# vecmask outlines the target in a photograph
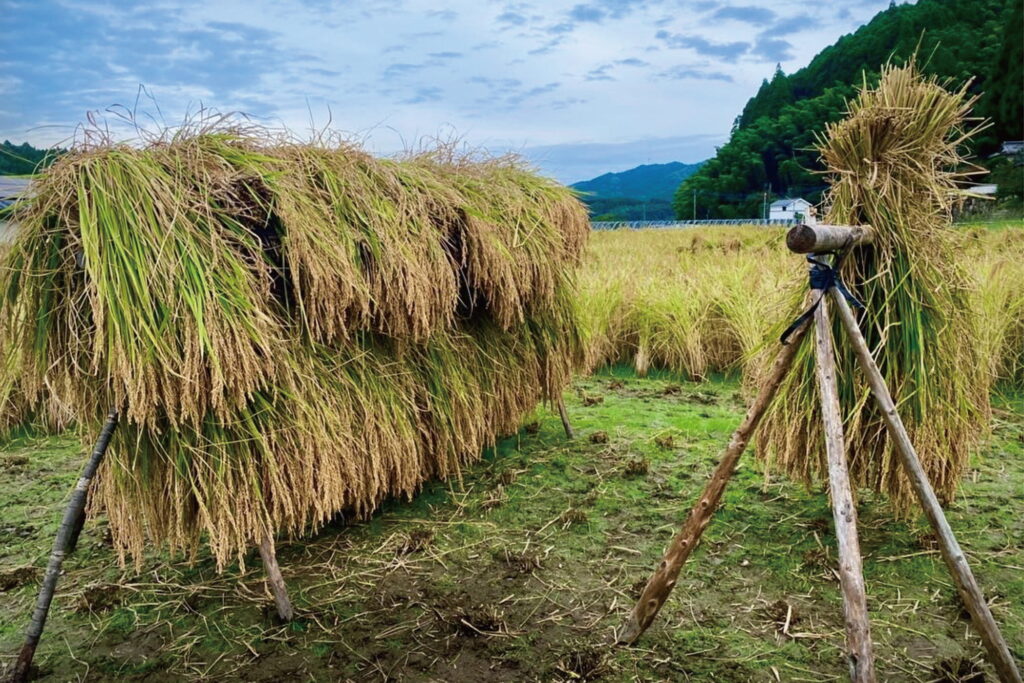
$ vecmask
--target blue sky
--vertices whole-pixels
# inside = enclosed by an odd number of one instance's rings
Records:
[[[779,61],[788,73],[806,64],[813,55],[887,6],[888,0],[750,3],[713,0],[583,0],[531,2],[380,0],[335,3],[329,0],[156,0],[150,3],[101,0],[0,0],[5,37],[0,46],[0,139],[44,145],[70,141],[89,116],[127,136],[111,106],[128,107],[145,125],[175,124],[200,108],[247,113],[266,125],[287,127],[299,135],[328,126],[361,139],[374,153],[391,154],[433,137],[460,137],[468,146],[521,152],[548,173],[568,183],[643,163],[702,160],[726,139],[734,117]]]

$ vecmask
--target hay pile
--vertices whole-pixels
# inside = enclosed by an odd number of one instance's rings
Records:
[[[571,291],[573,274],[589,230],[586,212],[567,189],[531,173],[514,160],[468,161],[442,151],[398,160],[375,159],[355,147],[284,143],[257,131],[221,128],[183,134],[142,148],[105,144],[70,152],[34,183],[32,197],[15,208],[19,234],[0,271],[0,343],[13,350],[4,375],[18,378],[18,409],[71,418],[91,441],[111,406],[123,417],[97,481],[93,509],[107,512],[116,549],[137,559],[150,540],[193,554],[205,538],[220,567],[244,554],[267,532],[307,533],[341,512],[366,516],[387,496],[411,496],[426,478],[453,476],[499,436],[512,432],[539,401],[560,395],[581,355]]]
[[[875,244],[853,249],[841,266],[844,280],[867,307],[859,322],[940,500],[952,499],[972,447],[989,421],[988,363],[979,350],[971,304],[971,281],[957,259],[949,226],[951,211],[961,196],[956,188],[963,175],[958,146],[970,135],[964,128],[972,101],[965,89],[949,92],[933,79],[923,78],[912,63],[904,67],[886,66],[876,89],[865,86],[850,107],[846,119],[829,126],[819,149],[831,176],[826,222],[836,224],[870,224],[876,228]],[[852,480],[859,486],[887,493],[896,510],[905,510],[913,495],[838,317],[833,316],[838,366],[838,379]],[[759,455],[800,479],[828,478],[811,343],[805,343],[763,424],[758,444]],[[806,279],[798,296],[803,301]],[[794,313],[802,305],[792,301]]]

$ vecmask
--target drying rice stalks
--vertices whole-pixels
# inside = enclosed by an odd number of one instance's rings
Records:
[[[970,451],[987,424],[989,381],[986,362],[977,343],[976,321],[971,312],[971,282],[957,261],[949,225],[950,213],[958,198],[957,184],[964,174],[949,170],[962,163],[957,148],[969,136],[964,127],[972,100],[964,89],[949,93],[933,79],[925,79],[912,64],[904,67],[886,66],[877,89],[864,87],[845,120],[830,126],[821,142],[821,154],[831,176],[826,222],[837,224],[871,224],[877,232],[873,245],[855,248],[842,264],[843,278],[867,307],[859,324],[886,381],[899,402],[899,410],[937,494],[944,500],[952,499]],[[895,508],[904,510],[913,497],[881,418],[856,367],[854,353],[837,330],[838,379],[852,477],[856,485],[888,493]],[[760,457],[807,481],[826,472],[821,423],[814,379],[812,349],[805,344],[764,423],[758,445]]]
[[[117,549],[138,559],[150,540],[193,554],[205,538],[220,567],[243,554],[268,532],[306,533],[340,512],[365,516],[388,496],[411,496],[426,478],[452,476],[501,435],[511,432],[538,401],[558,397],[581,358],[571,277],[589,230],[585,212],[568,190],[531,173],[514,160],[471,161],[434,153],[399,161],[374,159],[354,147],[289,144],[254,131],[219,128],[191,131],[143,148],[105,144],[67,154],[33,184],[34,194],[14,210],[19,231],[0,271],[0,347],[5,350],[0,400],[18,408],[9,415],[71,414],[91,439],[107,409],[118,408],[124,419],[97,479],[93,510],[106,510]]]

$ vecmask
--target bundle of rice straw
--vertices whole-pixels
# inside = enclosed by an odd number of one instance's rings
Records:
[[[957,187],[964,174],[958,147],[971,135],[964,128],[972,101],[964,88],[951,92],[910,65],[884,67],[877,88],[863,87],[844,120],[829,126],[820,142],[820,152],[830,175],[827,224],[870,224],[877,230],[874,244],[853,249],[841,266],[844,281],[866,306],[859,324],[896,402],[939,499],[951,500],[974,445],[989,421],[989,383],[986,362],[975,343],[975,321],[970,309],[970,280],[956,258],[949,224],[952,210],[962,195]],[[852,479],[859,486],[886,493],[896,511],[905,511],[913,496],[881,417],[855,361],[855,354],[837,318],[833,316],[839,389]],[[757,445],[759,456],[803,481],[828,477],[814,369],[813,346],[804,342],[791,372],[765,419]],[[792,303],[792,311],[798,311],[806,291],[806,280]]]
[[[442,151],[396,160],[376,159],[350,145],[296,144],[262,132],[219,125],[139,147],[104,143],[72,150],[33,183],[32,195],[14,208],[19,233],[0,270],[0,344],[15,351],[6,356],[5,377],[19,380],[14,402],[24,414],[68,414],[91,442],[109,408],[118,408],[123,419],[96,482],[91,512],[106,511],[119,555],[140,557],[150,540],[193,555],[205,539],[219,566],[239,558],[267,533],[307,534],[340,512],[366,516],[387,496],[411,496],[426,478],[453,476],[500,436],[512,432],[539,401],[559,396],[582,356],[572,298],[573,274],[589,230],[586,212],[568,190],[523,168],[514,158],[472,162]]]

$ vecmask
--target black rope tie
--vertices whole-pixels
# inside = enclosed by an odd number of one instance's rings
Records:
[[[831,265],[810,255],[807,256],[807,261],[812,264],[809,270],[809,288],[813,290],[820,290],[821,292],[816,301],[789,326],[780,337],[780,341],[783,345],[787,344],[789,337],[808,320],[812,317],[830,288],[835,287],[850,305],[857,309],[863,309],[864,305],[849,291],[842,280],[839,268],[845,252],[835,257],[835,263]]]

